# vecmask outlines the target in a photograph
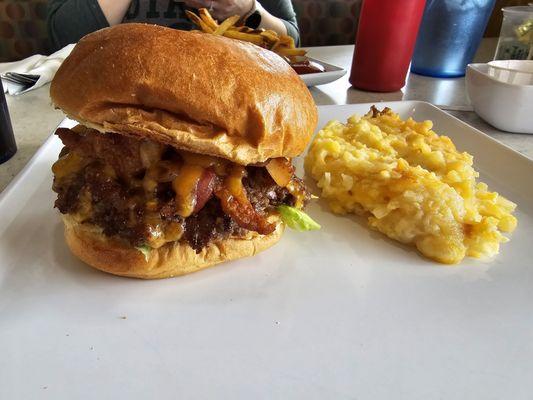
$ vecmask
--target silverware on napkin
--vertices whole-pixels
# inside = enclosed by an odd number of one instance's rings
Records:
[[[40,76],[31,74],[25,74],[10,72],[0,75],[1,79],[3,79],[9,82],[22,85],[26,87],[30,87],[34,85],[38,80]]]

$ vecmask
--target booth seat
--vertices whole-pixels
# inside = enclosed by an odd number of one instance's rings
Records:
[[[51,50],[51,43],[48,38],[46,26],[47,0],[0,0],[0,62],[20,60],[34,54],[49,54]],[[312,46],[353,44],[356,30],[359,11],[362,0],[293,0],[300,28],[302,46]]]

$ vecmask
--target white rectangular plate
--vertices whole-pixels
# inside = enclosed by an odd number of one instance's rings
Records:
[[[325,84],[330,83],[337,80],[346,74],[346,70],[342,68],[313,58],[308,58],[312,61],[314,61],[324,66],[325,70],[324,72],[307,74],[299,75],[300,77],[308,87],[316,86]]]
[[[0,399],[356,399],[527,399],[533,392],[533,266],[531,259],[533,231],[533,162],[427,103],[415,102],[382,103],[406,117],[434,120],[436,132],[449,135],[459,147],[472,153],[483,180],[496,190],[518,203],[519,227],[497,257],[489,263],[470,259],[455,267],[438,265],[368,229],[361,219],[331,215],[322,201],[312,204],[307,211],[324,226],[321,231],[306,233],[287,232],[277,245],[253,258],[240,260],[177,279],[142,281],[116,277],[93,270],[71,256],[64,242],[58,213],[52,209],[54,198],[50,168],[62,146],[56,137],[50,139],[0,199]],[[320,107],[320,127],[330,119],[344,119],[352,113],[365,114],[370,104]]]

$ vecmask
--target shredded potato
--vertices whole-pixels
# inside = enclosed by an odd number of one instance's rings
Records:
[[[369,225],[393,239],[408,244],[414,244],[423,255],[440,262],[451,264],[460,262],[465,256],[480,258],[493,256],[499,252],[499,244],[508,240],[501,232],[513,232],[518,222],[512,214],[516,205],[497,193],[489,191],[487,185],[475,179],[480,175],[473,169],[473,157],[465,152],[459,153],[449,137],[437,135],[432,129],[432,121],[417,122],[410,118],[404,122],[388,108],[380,112],[372,106],[372,111],[363,117],[351,116],[345,124],[335,121],[328,123],[316,136],[305,159],[305,169],[317,182],[332,211],[339,214],[354,213],[367,216]]]

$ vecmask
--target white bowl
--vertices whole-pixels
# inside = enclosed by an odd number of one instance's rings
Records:
[[[533,85],[533,60],[496,60],[488,63],[489,66],[488,71],[489,75],[503,82],[520,85]]]
[[[466,73],[466,84],[467,92],[475,112],[488,123],[501,130],[518,133],[526,133],[533,134],[533,85],[520,85],[503,82],[490,75],[488,64],[469,64]]]

